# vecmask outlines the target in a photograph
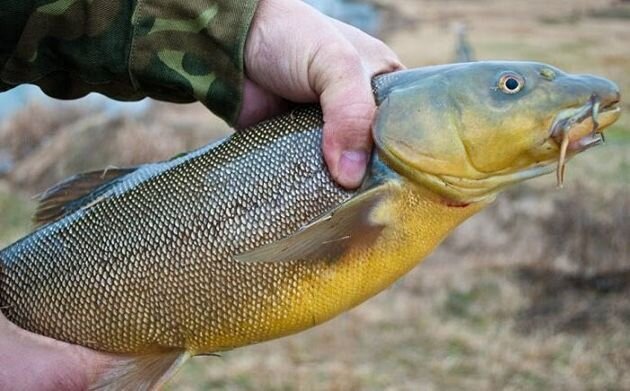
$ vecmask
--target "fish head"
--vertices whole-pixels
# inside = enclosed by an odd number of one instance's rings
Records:
[[[410,70],[384,76],[373,83],[379,108],[373,128],[373,134],[378,151],[385,161],[403,176],[453,201],[468,203],[494,197],[498,191],[511,184],[552,172],[557,167],[560,181],[566,159],[603,141],[603,130],[617,120],[620,114],[620,95],[618,87],[607,79],[589,75],[572,75],[546,64],[530,62],[478,62],[462,64],[454,64]]]

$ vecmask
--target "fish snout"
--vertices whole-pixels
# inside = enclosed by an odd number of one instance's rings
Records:
[[[580,75],[566,75],[558,79],[560,90],[570,106],[581,106],[586,104],[588,100],[594,97],[599,101],[601,108],[605,108],[617,104],[621,99],[620,89],[615,83],[608,79],[593,75],[584,74]]]
[[[589,75],[585,75],[581,77],[587,78],[588,85],[592,86],[592,95],[596,97],[599,100],[601,109],[605,109],[619,103],[621,99],[620,89],[615,83],[607,79],[600,77]]]

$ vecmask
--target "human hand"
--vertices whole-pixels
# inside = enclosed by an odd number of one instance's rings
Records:
[[[355,188],[360,184],[364,175],[372,143],[370,131],[373,118],[376,109],[370,83],[372,76],[404,68],[397,57],[385,44],[355,28],[321,14],[313,8],[298,0],[261,0],[246,40],[245,56],[246,78],[242,110],[237,126],[245,127],[286,110],[289,101],[302,103],[319,102],[322,106],[324,118],[323,151],[325,160],[334,179],[341,185],[348,188]]]
[[[0,390],[10,391],[15,390],[65,390],[72,391],[85,390],[100,374],[104,370],[116,360],[114,356],[55,340],[28,332],[11,323],[0,313]]]

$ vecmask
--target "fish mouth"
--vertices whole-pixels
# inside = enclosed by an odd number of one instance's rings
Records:
[[[556,171],[557,182],[559,187],[563,185],[568,158],[589,148],[602,144],[605,140],[603,130],[612,124],[619,118],[621,111],[619,104],[620,98],[618,93],[611,98],[604,100],[596,95],[592,95],[588,101],[580,107],[563,110],[557,115],[550,129],[550,137],[559,146],[560,150]]]

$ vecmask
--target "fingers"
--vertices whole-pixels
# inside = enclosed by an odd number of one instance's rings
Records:
[[[242,129],[279,114],[286,111],[289,107],[288,102],[281,98],[281,97],[266,90],[247,78],[244,84],[242,107],[236,125],[236,129]]]

